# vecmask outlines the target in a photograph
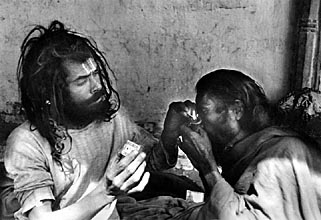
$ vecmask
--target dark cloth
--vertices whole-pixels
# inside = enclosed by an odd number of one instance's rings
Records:
[[[194,205],[194,203],[186,201],[186,191],[189,190],[199,192],[203,192],[203,189],[190,179],[184,176],[180,176],[169,173],[155,172],[151,172],[151,176],[149,182],[142,192],[132,194],[129,196],[122,196],[117,199],[117,210],[121,218],[130,220],[133,219],[158,219],[162,220],[167,219],[172,219],[176,216],[184,212],[189,208]]]
[[[119,198],[117,204],[117,209],[121,219],[126,220],[161,220],[172,219],[176,216],[189,208],[192,204],[181,198],[174,198],[170,196],[163,196],[155,197],[150,199],[137,201],[133,197],[125,196]]]
[[[198,192],[204,192],[203,188],[198,185],[193,181],[187,177],[165,172],[150,172],[150,176],[149,181],[142,192],[133,193],[129,195],[137,200],[144,200],[159,196],[170,196],[185,199],[187,190]]]

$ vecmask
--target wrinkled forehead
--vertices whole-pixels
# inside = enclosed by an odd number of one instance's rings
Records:
[[[86,73],[88,74],[92,74],[91,73],[96,71],[97,67],[97,64],[93,58],[89,58],[84,61],[86,62],[81,63],[81,65]]]
[[[197,107],[208,106],[208,105],[219,106],[222,104],[222,100],[216,96],[213,95],[209,93],[200,93],[202,94],[197,94],[195,100]]]
[[[76,80],[80,77],[84,77],[89,75],[97,71],[98,66],[94,59],[93,58],[89,58],[82,62],[70,60],[66,60],[63,64],[65,70],[67,74],[67,83],[69,83]]]
[[[196,104],[200,104],[203,103],[207,98],[208,100],[208,95],[205,93],[197,93],[195,98],[195,102]]]

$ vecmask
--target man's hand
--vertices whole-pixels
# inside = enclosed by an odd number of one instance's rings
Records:
[[[212,172],[217,170],[217,166],[212,149],[211,143],[206,132],[203,128],[199,127],[198,126],[197,131],[194,131],[189,127],[182,125],[180,129],[183,141],[180,146],[180,147],[185,153],[188,157],[193,165],[197,169],[204,175]]]
[[[190,117],[193,115],[196,115],[196,108],[195,103],[194,103],[189,100],[184,101],[186,102],[173,102],[169,105],[169,109],[166,116],[164,124],[164,129],[163,134],[165,134],[166,138],[178,138],[179,134],[179,130],[181,125],[188,123],[191,119]]]
[[[114,155],[109,164],[106,171],[107,183],[106,190],[112,195],[117,195],[125,193],[130,193],[140,191],[142,191],[148,182],[151,173],[145,172],[146,162],[145,163],[146,153],[142,152],[133,151],[125,157],[123,157],[119,154]]]

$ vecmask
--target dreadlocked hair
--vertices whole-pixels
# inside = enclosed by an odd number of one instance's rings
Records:
[[[98,67],[101,84],[105,93],[106,99],[110,102],[105,112],[105,121],[111,120],[120,107],[120,101],[118,93],[113,87],[108,72],[111,72],[116,79],[115,75],[103,54],[98,48],[95,41],[78,33],[65,28],[63,23],[57,21],[53,21],[48,28],[38,25],[31,30],[24,40],[21,47],[21,55],[18,62],[17,75],[21,96],[21,104],[26,117],[30,122],[30,129],[33,130],[37,129],[41,135],[47,139],[51,147],[51,153],[55,161],[60,162],[61,156],[65,149],[64,140],[69,139],[71,144],[71,138],[68,133],[63,112],[64,100],[63,92],[67,85],[66,81],[67,75],[63,67],[63,62],[68,59],[82,62],[91,57],[96,61]],[[37,36],[32,35],[38,32]]]

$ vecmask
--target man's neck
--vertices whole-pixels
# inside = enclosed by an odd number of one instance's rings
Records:
[[[83,118],[85,119],[74,121],[76,120],[71,120],[67,118],[66,121],[66,127],[69,129],[73,129],[78,130],[82,129],[86,127],[93,122],[94,122],[94,120],[88,117],[87,119]]]
[[[232,147],[238,142],[242,140],[248,136],[249,134],[250,133],[241,129],[239,131],[234,137],[227,145],[226,143],[226,147]]]

